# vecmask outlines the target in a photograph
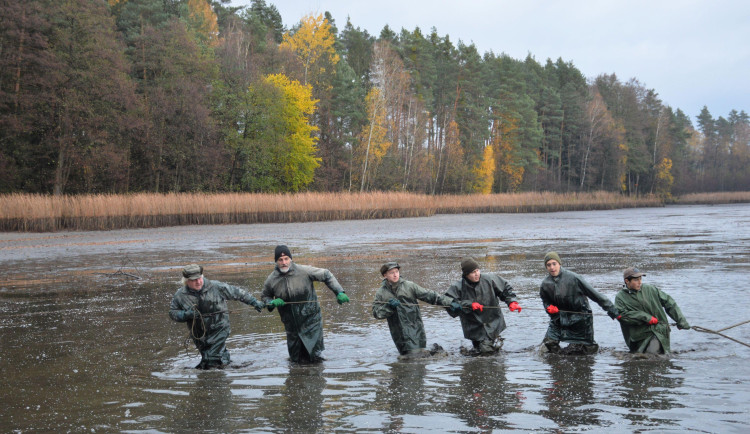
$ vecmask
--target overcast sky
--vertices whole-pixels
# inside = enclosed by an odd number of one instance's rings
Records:
[[[635,77],[647,88],[656,90],[665,105],[681,109],[694,120],[705,104],[715,119],[727,115],[731,109],[750,111],[750,1],[740,0],[497,0],[367,0],[265,0],[277,7],[287,28],[291,27],[307,14],[329,11],[341,30],[349,17],[353,25],[377,37],[387,23],[397,34],[403,28],[411,30],[418,27],[427,35],[434,26],[440,36],[448,35],[455,46],[459,39],[467,44],[474,43],[480,52],[505,53],[516,59],[524,59],[529,52],[541,65],[549,58],[570,61],[587,77],[592,78],[602,73],[615,73],[622,82]],[[233,0],[234,5],[250,4],[250,0]]]

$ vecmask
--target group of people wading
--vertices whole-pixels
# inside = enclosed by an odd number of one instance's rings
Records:
[[[229,315],[226,300],[236,300],[252,306],[259,312],[266,308],[270,311],[277,309],[285,328],[290,361],[297,363],[315,363],[321,361],[324,348],[321,310],[313,284],[316,280],[322,282],[334,293],[339,304],[348,303],[349,299],[341,285],[329,270],[293,263],[290,248],[280,244],[274,251],[275,269],[264,282],[260,301],[242,288],[203,278],[203,267],[193,264],[183,267],[183,283],[172,299],[169,315],[174,321],[186,322],[192,339],[202,358],[196,369],[223,368],[229,364],[230,356],[225,344],[230,332]],[[611,318],[619,321],[626,344],[631,353],[670,354],[668,314],[676,323],[678,329],[690,329],[689,324],[673,299],[655,286],[641,283],[643,274],[636,268],[625,269],[623,276],[625,285],[617,295],[614,304],[577,274],[563,268],[560,256],[552,251],[543,258],[548,275],[541,283],[540,296],[550,321],[541,349],[546,352],[593,354],[599,350],[594,338],[592,311],[588,299],[594,300]],[[506,327],[500,303],[507,305],[510,311],[522,312],[512,285],[495,273],[481,272],[479,263],[470,257],[461,261],[462,278],[452,284],[443,296],[400,277],[400,265],[396,262],[386,262],[380,269],[383,280],[375,295],[372,311],[375,318],[387,320],[392,339],[402,357],[421,357],[433,354],[437,349],[427,350],[426,334],[417,301],[443,306],[451,317],[459,317],[465,338],[472,342],[471,354],[488,355],[497,352],[503,343],[500,334]],[[567,347],[561,349],[560,342],[569,343]]]

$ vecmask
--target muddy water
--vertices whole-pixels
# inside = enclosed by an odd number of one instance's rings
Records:
[[[583,275],[611,300],[620,286],[622,269],[635,264],[647,273],[646,282],[656,284],[675,298],[691,324],[715,330],[750,319],[750,205],[730,205],[544,214],[436,216],[429,218],[274,225],[247,225],[50,234],[0,234],[0,366],[3,377],[0,399],[0,425],[3,431],[173,432],[194,431],[233,432],[389,431],[393,432],[590,431],[632,432],[636,430],[722,432],[747,432],[750,395],[750,348],[717,336],[673,328],[670,359],[634,359],[628,355],[618,326],[593,304],[599,353],[592,356],[542,356],[536,351],[548,324],[537,294],[544,272],[541,259],[547,250],[558,250],[566,267]],[[182,264],[202,262],[207,277],[244,286],[257,295],[270,269],[273,246],[281,241],[291,246],[297,262],[331,269],[353,300],[340,307],[325,287],[317,288],[323,312],[327,361],[315,366],[294,366],[288,362],[282,325],[276,313],[258,313],[239,303],[231,304],[232,334],[227,344],[234,361],[228,370],[203,372],[192,369],[200,357],[186,342],[186,326],[169,321],[166,312]],[[405,278],[442,292],[459,276],[458,262],[469,254],[478,259],[484,271],[499,272],[515,287],[523,312],[505,314],[508,325],[503,351],[494,357],[474,358],[461,355],[461,347],[471,345],[463,339],[458,320],[431,306],[421,308],[429,341],[443,347],[447,354],[426,361],[399,361],[385,322],[372,319],[370,302],[380,279],[376,268],[385,260],[399,260]],[[728,336],[750,343],[750,323],[725,331]]]

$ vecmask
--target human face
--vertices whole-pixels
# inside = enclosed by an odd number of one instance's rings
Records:
[[[640,291],[642,284],[642,277],[640,276],[638,277],[633,277],[629,279],[625,279],[625,283],[628,289],[636,291]]]
[[[546,262],[545,266],[548,272],[552,277],[556,277],[560,274],[560,270],[561,266],[560,265],[556,260],[552,259],[550,259],[550,260]]]
[[[286,273],[289,270],[292,260],[290,257],[282,254],[276,262],[277,265],[279,269],[282,273]]]
[[[385,273],[384,276],[388,282],[392,283],[397,283],[400,277],[400,272],[399,268],[392,268]]]
[[[203,286],[204,282],[204,280],[203,276],[202,276],[197,279],[192,280],[188,280],[187,279],[186,284],[188,288],[194,291],[200,291]]]
[[[470,282],[475,283],[479,281],[480,279],[481,274],[480,269],[477,269],[466,275],[466,279]]]

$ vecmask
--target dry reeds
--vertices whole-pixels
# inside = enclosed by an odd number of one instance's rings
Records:
[[[0,231],[43,232],[65,230],[105,230],[185,225],[275,223],[414,217],[461,213],[510,213],[613,209],[617,208],[662,206],[663,202],[656,196],[629,197],[614,193],[602,192],[561,194],[545,192],[512,194],[431,196],[420,194],[393,192],[371,192],[367,193],[301,193],[297,194],[203,193],[186,193],[110,195],[51,196],[34,194],[16,194],[0,195]],[[750,193],[721,193],[708,196],[694,195],[685,196],[694,202],[685,202],[681,199],[678,203],[715,203],[718,196],[726,203],[731,201],[750,202]]]
[[[712,193],[694,193],[685,195],[678,198],[675,203],[688,205],[691,204],[719,204],[742,203],[746,203],[750,202],[750,192],[716,192]]]

